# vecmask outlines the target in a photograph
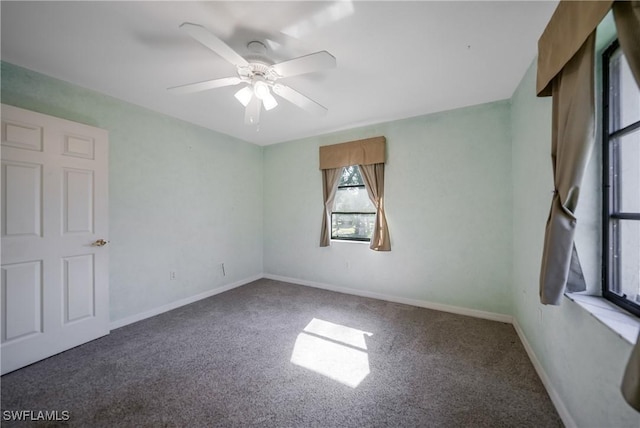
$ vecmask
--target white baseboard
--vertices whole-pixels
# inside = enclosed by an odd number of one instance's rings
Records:
[[[260,279],[264,277],[261,273],[230,284],[192,296],[146,311],[142,313],[137,314],[118,320],[110,322],[110,330],[113,330],[135,322],[143,320],[177,308],[212,296],[241,286]]]
[[[533,349],[527,339],[516,318],[513,318],[513,325],[534,367],[553,403],[560,417],[567,428],[578,428],[570,413],[564,404],[559,394],[553,386],[550,379],[538,359]]]
[[[328,284],[269,274],[264,274],[263,277],[269,279],[302,285],[353,295],[409,305],[446,312],[512,324],[513,319],[512,315],[501,314],[454,306],[415,299],[392,296],[364,290],[335,286]]]

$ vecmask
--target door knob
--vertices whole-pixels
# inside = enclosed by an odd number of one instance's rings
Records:
[[[101,247],[110,242],[103,239],[99,239],[92,243],[92,246],[96,246]]]

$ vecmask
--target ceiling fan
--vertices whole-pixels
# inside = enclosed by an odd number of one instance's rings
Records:
[[[183,94],[242,84],[245,84],[235,95],[236,99],[245,107],[245,124],[258,125],[262,106],[267,111],[276,107],[278,103],[273,93],[297,106],[313,114],[322,115],[327,114],[327,108],[288,86],[278,83],[279,79],[318,71],[336,67],[336,58],[326,51],[321,51],[275,64],[265,56],[267,50],[265,45],[258,41],[252,41],[247,46],[252,54],[245,58],[236,52],[223,41],[201,25],[190,23],[184,23],[179,26],[193,38],[216,53],[224,59],[236,66],[237,76],[209,80],[167,88],[172,93]]]

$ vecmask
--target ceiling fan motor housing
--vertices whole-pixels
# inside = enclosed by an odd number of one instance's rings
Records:
[[[251,59],[252,63],[251,61],[246,67],[238,67],[238,74],[242,79],[250,82],[253,81],[256,76],[262,77],[266,82],[270,86],[280,77],[272,68],[270,64],[265,63],[261,62],[256,62]]]

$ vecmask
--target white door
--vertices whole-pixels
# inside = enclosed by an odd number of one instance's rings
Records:
[[[0,312],[1,332],[1,374],[9,372],[109,333],[108,274],[108,245],[101,245],[108,237],[108,133],[104,130],[2,104],[2,135],[1,216],[2,238],[1,251],[2,283]]]

